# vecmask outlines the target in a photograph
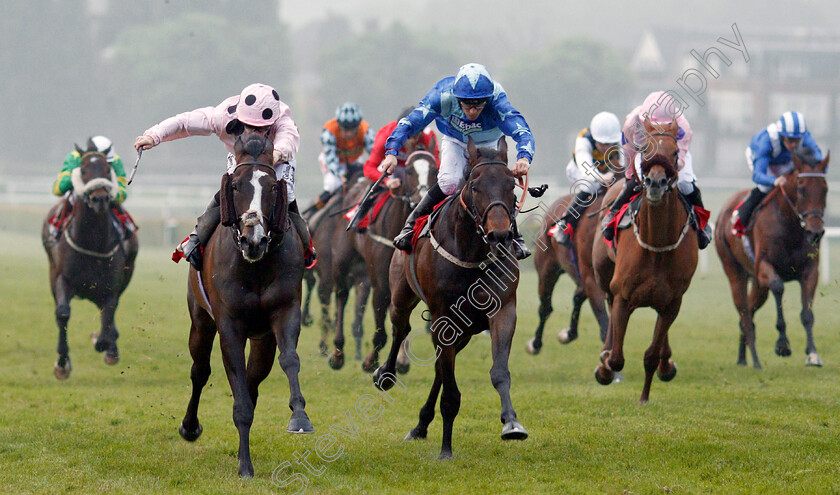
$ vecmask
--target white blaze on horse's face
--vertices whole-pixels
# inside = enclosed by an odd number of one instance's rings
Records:
[[[425,158],[420,158],[415,160],[412,164],[418,176],[419,183],[418,188],[422,198],[425,194],[429,187],[428,180],[429,172],[432,166],[431,161]]]
[[[253,189],[253,193],[248,210],[240,216],[243,228],[242,233],[248,246],[242,245],[244,258],[249,261],[256,261],[261,258],[264,250],[253,251],[254,246],[259,246],[266,237],[267,233],[267,228],[262,223],[264,216],[262,210],[262,203],[263,189],[259,179],[268,175],[267,173],[260,170],[254,170],[250,182]],[[258,257],[252,256],[258,252]]]

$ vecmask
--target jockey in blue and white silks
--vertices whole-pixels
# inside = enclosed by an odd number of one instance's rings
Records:
[[[534,140],[533,135],[525,119],[509,102],[504,89],[498,82],[494,81],[485,67],[479,64],[472,63],[462,66],[455,77],[447,77],[437,82],[408,116],[400,120],[386,143],[386,156],[379,168],[384,173],[390,173],[395,169],[397,152],[408,138],[420,131],[434,120],[443,136],[440,143],[440,167],[437,186],[433,187],[411,214],[402,232],[394,241],[397,247],[407,252],[411,250],[410,240],[412,235],[414,220],[431,212],[433,206],[455,192],[463,185],[464,173],[467,163],[466,149],[468,141],[471,137],[477,147],[496,148],[499,138],[504,135],[511,136],[516,143],[517,159],[513,169],[514,175],[521,176],[527,172],[534,155]],[[530,254],[518,234],[514,247],[519,257]]]
[[[741,206],[733,212],[732,224],[735,235],[742,235],[746,229],[754,209],[773,188],[784,183],[783,176],[793,168],[792,155],[800,146],[814,149],[814,157],[818,160],[822,160],[822,152],[808,130],[804,117],[800,112],[788,111],[781,115],[778,121],[772,123],[754,135],[745,153],[748,165],[752,170],[752,179],[756,186]]]

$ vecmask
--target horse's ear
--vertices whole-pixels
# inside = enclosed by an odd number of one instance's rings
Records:
[[[284,178],[276,181],[277,192],[271,223],[269,230],[278,233],[283,233],[287,222],[288,212],[288,190]]]
[[[225,173],[222,178],[219,196],[221,220],[222,225],[227,227],[232,226],[236,219],[236,215],[234,207],[233,197],[232,176],[229,174]]]
[[[79,155],[83,155],[85,152],[85,151],[81,149],[81,148],[78,144],[74,143],[74,146],[76,151]]]
[[[88,152],[93,151],[97,151],[97,149],[96,145],[93,141],[92,138],[89,138],[86,144],[87,144],[87,150]]]
[[[241,156],[244,150],[244,144],[241,138],[241,134],[236,137],[234,144],[234,152],[235,156]]]
[[[499,140],[497,143],[498,157],[507,164],[508,153],[508,149],[506,139],[504,135],[499,138]]]
[[[799,157],[798,152],[794,152],[792,153],[791,153],[793,161],[794,166],[796,170],[801,170],[803,166],[803,162],[802,161]]]
[[[467,145],[468,159],[468,163],[470,164],[470,168],[477,160],[478,156],[478,151],[474,141],[471,136],[470,138],[469,136]]]

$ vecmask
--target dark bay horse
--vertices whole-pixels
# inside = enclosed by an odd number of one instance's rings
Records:
[[[671,381],[678,370],[670,358],[672,353],[668,340],[668,330],[678,314],[683,295],[690,285],[698,260],[698,249],[695,230],[690,226],[691,218],[679,195],[677,188],[677,139],[678,127],[676,122],[655,127],[646,120],[646,153],[642,154],[640,182],[643,186],[641,205],[637,215],[632,217],[633,229],[619,230],[615,239],[617,250],[613,251],[599,238],[593,247],[593,262],[599,283],[608,296],[611,311],[609,330],[600,358],[601,362],[595,372],[595,379],[604,386],[612,383],[615,373],[622,370],[625,362],[623,350],[624,339],[630,314],[638,307],[652,307],[658,315],[651,344],[644,354],[645,383],[639,403],[648,403],[652,378],[655,370],[662,381]],[[609,204],[616,196],[621,186],[615,183],[608,192],[603,204]]]
[[[279,348],[279,363],[288,377],[292,415],[287,430],[291,433],[310,433],[314,430],[305,410],[305,402],[298,379],[300,363],[296,348],[300,331],[300,307],[303,270],[303,244],[288,218],[287,191],[285,181],[277,179],[272,163],[273,144],[260,134],[246,131],[236,140],[235,151],[237,165],[232,174],[223,176],[220,193],[222,227],[216,229],[205,249],[203,269],[199,272],[190,266],[187,297],[191,320],[189,347],[193,362],[191,371],[192,393],[179,433],[185,440],[194,441],[203,433],[197,415],[201,392],[210,374],[210,355],[218,331],[223,361],[234,399],[233,420],[239,434],[239,476],[252,477],[254,472],[250,454],[249,435],[258,396],[258,387],[272,369],[275,352]],[[250,339],[250,352],[246,365],[245,344]]]
[[[136,235],[125,241],[114,225],[111,210],[111,202],[118,189],[116,178],[106,158],[107,152],[97,152],[94,144],[89,141],[87,150],[76,148],[81,157],[81,164],[72,174],[74,202],[71,219],[60,237],[56,240],[50,230],[49,221],[70,199],[63,199],[51,208],[42,226],[42,241],[48,257],[51,289],[56,304],[55,313],[58,330],[58,359],[54,366],[54,374],[59,380],[68,378],[72,369],[67,338],[67,327],[71,312],[70,301],[75,297],[91,300],[100,309],[101,329],[95,337],[94,349],[103,353],[106,364],[116,364],[119,359],[117,340],[119,336],[115,322],[115,313],[120,296],[130,282],[139,246]]]
[[[444,205],[430,237],[419,240],[411,255],[399,251],[392,257],[390,269],[391,304],[389,309],[394,331],[388,360],[373,375],[374,385],[386,391],[396,383],[395,368],[398,354],[410,329],[409,318],[414,307],[423,299],[431,312],[432,341],[436,350],[435,377],[428,399],[421,409],[417,426],[408,433],[406,439],[425,439],[440,392],[440,407],[443,420],[443,437],[440,458],[452,457],[452,431],[455,418],[460,409],[461,395],[455,380],[455,361],[457,353],[467,345],[472,336],[488,329],[492,340],[493,365],[490,371],[491,380],[501,399],[502,439],[525,439],[528,433],[518,421],[510,396],[510,376],[508,361],[516,323],[516,291],[519,279],[518,263],[511,251],[513,214],[515,209],[514,176],[507,166],[507,147],[502,136],[496,150],[477,150],[471,139],[468,145],[469,165],[465,185],[457,195]]]
[[[792,355],[782,308],[784,282],[796,280],[800,283],[802,308],[800,318],[806,333],[806,366],[819,366],[823,364],[814,344],[812,331],[814,323],[812,307],[819,274],[819,244],[824,232],[824,215],[827,191],[826,172],[829,161],[828,155],[821,161],[815,160],[812,149],[794,155],[794,169],[786,175],[786,183],[773,189],[754,213],[752,228],[745,236],[750,248],[745,247],[745,241],[731,233],[731,216],[734,209],[745,198],[748,191],[739,191],[725,203],[715,225],[715,245],[730,283],[733,300],[740,319],[740,331],[738,365],[747,365],[745,348],[749,347],[755,369],[761,368],[755,345],[754,315],[767,299],[769,291],[773,293],[776,302],[778,339],[775,345],[775,354],[785,357]],[[752,287],[748,296],[747,287],[752,280]]]
[[[552,204],[543,219],[534,256],[534,260],[538,275],[539,321],[534,337],[527,342],[525,350],[531,354],[538,354],[543,344],[542,340],[545,324],[553,310],[552,297],[555,286],[560,276],[567,272],[576,285],[572,301],[573,305],[568,327],[559,331],[557,337],[561,344],[568,344],[578,337],[578,324],[581,307],[587,298],[599,325],[601,342],[605,341],[609,320],[605,305],[605,295],[596,280],[592,264],[592,245],[600,231],[597,215],[602,203],[603,193],[599,193],[584,211],[579,220],[572,240],[573,249],[557,242],[547,233],[562,216],[575,197],[571,195],[562,197]]]
[[[308,218],[313,240],[313,244],[318,254],[318,263],[313,269],[305,271],[307,290],[302,311],[304,319],[312,320],[309,309],[313,287],[315,287],[321,307],[321,338],[319,342],[319,348],[322,355],[328,355],[329,348],[328,344],[329,336],[336,332],[337,318],[335,320],[331,311],[332,297],[336,290],[336,285],[333,273],[333,253],[336,242],[345,242],[345,223],[343,216],[344,192],[333,195],[326,206]],[[356,295],[355,314],[351,329],[356,342],[356,360],[362,360],[363,318],[370,292],[370,283],[367,271],[360,257],[352,260],[349,265],[345,265],[348,272],[346,276],[347,290],[342,296],[345,304],[351,287],[355,287]],[[343,362],[343,353],[338,357],[330,355],[329,365],[334,369],[342,368]],[[348,184],[356,182],[357,174],[349,180]]]
[[[384,192],[381,209],[364,234],[356,233],[352,228],[348,233],[354,250],[362,255],[367,268],[373,294],[372,308],[374,313],[375,331],[372,341],[373,348],[362,364],[363,371],[371,373],[379,366],[379,351],[387,344],[387,335],[385,327],[386,314],[391,300],[389,284],[389,270],[391,259],[395,250],[392,240],[400,231],[409,215],[426,191],[437,182],[437,165],[434,155],[427,151],[416,151],[407,158],[404,168],[400,167],[397,172],[400,176],[401,184],[399,188]],[[411,362],[403,352],[397,362],[397,369],[401,374],[408,371]],[[365,187],[360,189],[363,194],[370,186],[371,181],[365,181]]]

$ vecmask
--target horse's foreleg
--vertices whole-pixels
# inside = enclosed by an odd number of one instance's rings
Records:
[[[499,394],[501,402],[501,421],[503,425],[501,437],[505,440],[527,438],[528,434],[524,427],[517,420],[517,416],[510,397],[510,385],[511,381],[508,363],[516,322],[516,304],[511,302],[502,307],[489,321],[492,346],[493,364],[490,371],[491,382]]]
[[[823,363],[816,349],[813,339],[813,335],[814,315],[812,310],[812,306],[819,275],[816,262],[809,264],[805,274],[800,280],[802,309],[800,316],[801,321],[806,333],[807,342],[805,351],[807,356],[806,361],[806,366],[822,366]]]
[[[351,329],[355,344],[355,361],[361,361],[361,353],[363,333],[363,318],[371,290],[371,284],[366,280],[361,280],[355,286],[356,290],[355,311],[354,320]]]
[[[773,294],[776,306],[776,310],[777,320],[776,327],[779,334],[775,347],[776,354],[783,357],[787,357],[791,355],[791,351],[789,341],[786,334],[786,325],[783,312],[782,301],[784,290],[784,283],[775,270],[767,261],[762,261],[758,263],[757,276],[758,284],[764,287],[768,287]]]
[[[345,343],[345,339],[343,331],[344,314],[349,295],[349,288],[340,283],[337,284],[335,297],[336,301],[335,324],[335,334],[333,342],[335,348],[331,354],[329,360],[330,367],[336,370],[341,369],[344,363],[344,354],[343,350]]]
[[[388,381],[383,380],[383,377],[395,377],[397,357],[403,342],[411,331],[410,318],[412,311],[419,302],[419,298],[415,295],[404,278],[402,279],[395,281],[389,310],[393,331],[391,348],[385,363],[374,372],[373,379],[375,386],[383,390],[388,390],[394,385],[393,378]],[[408,352],[409,357],[414,356],[409,341]]]
[[[287,377],[289,383],[290,395],[289,406],[292,411],[292,415],[287,430],[291,433],[312,433],[314,429],[305,411],[306,403],[302,393],[299,381],[300,360],[296,349],[300,332],[300,310],[298,305],[292,304],[289,308],[279,311],[272,319],[273,331],[279,351],[278,361]]]
[[[216,334],[215,322],[205,313],[200,316],[194,316],[190,327],[189,344],[190,353],[193,360],[190,376],[192,384],[192,392],[185,415],[179,428],[179,433],[186,441],[195,441],[202,433],[203,429],[197,417],[197,413],[201,394],[211,373],[210,357]]]
[[[406,436],[403,440],[424,439],[427,437],[427,430],[428,426],[433,420],[435,413],[435,408],[441,387],[441,382],[439,366],[436,363],[435,370],[435,377],[427,400],[420,410],[418,424]]]
[[[599,336],[602,343],[606,341],[609,322],[609,315],[606,308],[605,300],[605,296],[599,287],[594,277],[590,277],[583,281],[585,291],[590,303],[590,306],[595,316],[599,326]]]
[[[754,319],[754,316],[757,311],[765,302],[769,294],[769,290],[766,286],[762,286],[755,280],[749,293],[748,314],[748,324],[746,336],[746,344],[753,356],[755,370],[762,367],[758,364],[757,352],[755,348],[756,335]]]
[[[454,421],[460,409],[461,395],[456,382],[455,375],[455,359],[457,351],[454,345],[443,346],[439,343],[437,338],[434,338],[435,343],[441,347],[441,353],[438,359],[442,385],[442,392],[441,396],[440,407],[443,424],[442,447],[441,445],[440,459],[452,458],[452,434]]]
[[[623,344],[628,320],[630,315],[630,311],[626,300],[620,296],[615,296],[611,305],[611,311],[610,324],[606,341],[601,354],[601,363],[596,370],[596,379],[603,384],[610,384],[614,376],[614,372],[622,371],[625,363],[623,352]]]
[[[385,282],[384,287],[381,283],[373,290],[373,308],[375,323],[375,329],[372,341],[373,346],[372,350],[365,359],[362,366],[363,370],[367,372],[372,372],[379,366],[379,351],[384,348],[387,343],[387,333],[385,327],[388,306],[390,303],[390,292]]]
[[[223,362],[234,399],[233,410],[233,420],[239,434],[239,449],[238,453],[239,467],[239,477],[253,477],[254,472],[250,454],[249,440],[250,428],[253,422],[254,414],[254,406],[249,393],[246,379],[245,342],[244,331],[237,329],[234,321],[219,319],[218,324],[221,350]]]
[[[54,366],[54,373],[57,378],[62,380],[68,378],[72,369],[69,353],[69,347],[67,339],[67,327],[71,313],[70,302],[74,296],[74,292],[63,276],[58,275],[54,281],[55,316],[58,329],[58,342],[57,347],[58,359]]]
[[[115,295],[106,300],[100,307],[100,313],[101,325],[99,334],[95,342],[94,347],[97,352],[105,352],[104,359],[105,363],[112,365],[116,364],[119,360],[119,353],[116,341],[119,335],[115,323],[115,315],[118,302],[117,296]]]
[[[570,317],[570,323],[569,328],[562,330],[558,333],[558,338],[561,343],[566,344],[574,340],[578,337],[578,326],[581,308],[587,297],[585,290],[582,286],[577,286],[573,295],[573,305]]]
[[[665,310],[658,313],[658,317],[656,322],[651,344],[646,350],[644,354],[644,360],[645,378],[643,390],[639,402],[644,405],[648,402],[649,398],[650,389],[654,372],[659,368],[661,375],[668,377],[673,371],[675,374],[675,365],[670,359],[671,354],[670,349],[667,345],[667,332],[677,315],[681,304],[681,299],[678,299]]]
[[[542,342],[544,329],[546,323],[553,311],[552,300],[553,292],[556,284],[563,272],[559,264],[553,259],[546,261],[543,267],[538,267],[538,291],[540,303],[538,311],[539,321],[534,337],[527,343],[526,350],[531,354],[538,354],[543,346]],[[544,253],[536,255],[540,258],[547,255]]]
[[[261,337],[250,340],[250,349],[246,371],[246,379],[248,386],[249,394],[255,408],[256,406],[259,393],[258,388],[260,384],[269,374],[272,368],[277,346],[276,338],[273,333],[267,333]]]
[[[319,349],[322,356],[326,356],[328,352],[327,340],[329,337],[330,332],[334,330],[334,323],[331,316],[330,309],[333,285],[322,278],[318,282],[317,290],[321,308],[321,338],[319,344]]]

